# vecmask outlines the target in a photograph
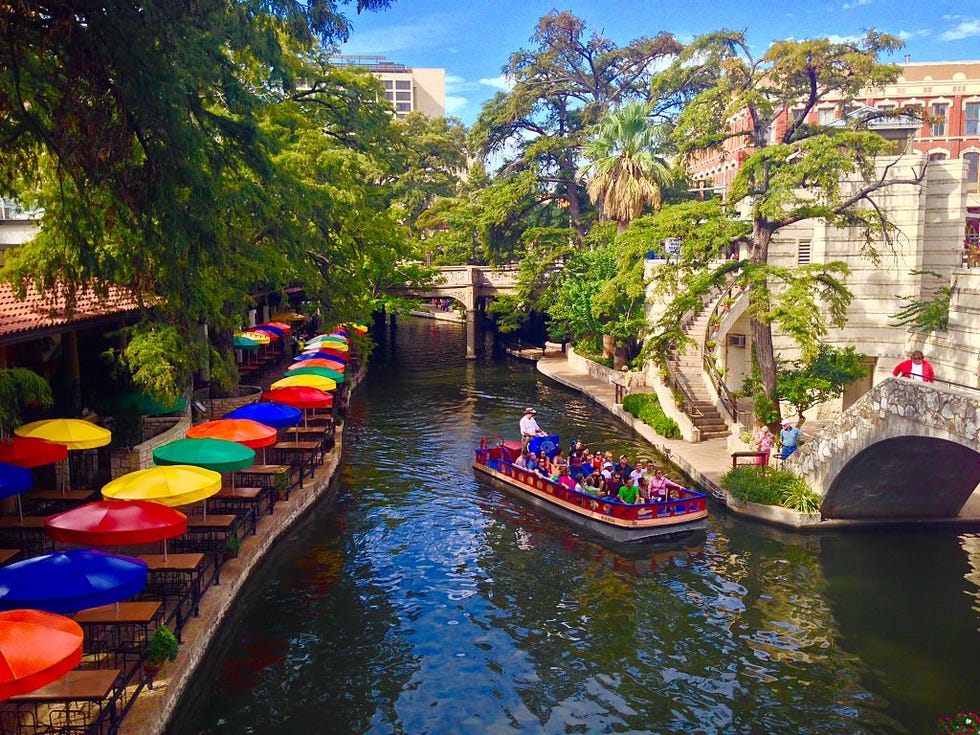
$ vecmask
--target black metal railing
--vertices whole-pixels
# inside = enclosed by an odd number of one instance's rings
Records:
[[[751,413],[739,408],[737,398],[729,388],[716,364],[712,350],[708,348],[708,342],[715,342],[716,347],[723,316],[748,289],[734,276],[726,283],[709,314],[705,338],[701,345],[702,366],[718,396],[720,404],[733,422],[742,423],[742,414]]]

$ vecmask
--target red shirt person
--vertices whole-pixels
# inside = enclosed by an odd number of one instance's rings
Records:
[[[925,382],[933,382],[935,377],[933,369],[930,363],[924,359],[923,352],[916,350],[911,353],[911,358],[896,365],[893,371],[893,375],[908,378]]]

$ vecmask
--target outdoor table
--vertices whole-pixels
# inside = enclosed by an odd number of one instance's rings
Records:
[[[13,697],[6,702],[16,707],[18,715],[25,711],[33,717],[35,732],[87,732],[90,724],[100,717],[106,705],[110,707],[110,721],[114,727],[116,723],[115,701],[110,696],[116,682],[122,674],[121,669],[103,669],[81,670],[75,669],[56,681],[28,694]],[[38,723],[38,713],[41,708],[47,709],[47,723]]]
[[[22,553],[21,549],[0,548],[0,567],[16,559]]]
[[[314,471],[314,466],[323,456],[321,442],[309,441],[281,441],[269,448],[273,456],[284,457],[288,457],[294,455],[298,456],[300,463],[308,466],[311,476]]]
[[[165,601],[175,597],[177,617],[175,633],[179,636],[187,617],[199,615],[199,602],[206,588],[202,582],[205,570],[205,554],[198,552],[191,553],[145,554],[138,557],[148,565],[148,584],[144,593],[162,596]],[[211,583],[219,584],[219,565],[215,563]],[[188,612],[184,613],[184,601],[190,604]]]
[[[213,555],[216,567],[223,563],[223,558],[229,536],[236,533],[238,520],[236,516],[228,514],[209,514],[205,516],[192,516],[188,517],[186,533],[174,540],[175,549],[180,552],[198,552]]]
[[[129,657],[135,662],[142,656],[149,639],[149,627],[152,623],[161,624],[163,605],[162,601],[124,601],[81,611],[72,617],[82,626],[85,636],[86,651],[93,652],[105,651],[113,655],[117,666]]]
[[[210,498],[210,508],[217,513],[230,512],[242,519],[250,528],[253,536],[257,531],[257,518],[261,505],[271,493],[270,489],[266,487],[225,487]]]
[[[15,546],[23,550],[25,554],[35,555],[50,549],[51,543],[45,532],[45,524],[46,516],[24,516],[6,515],[0,517],[0,544]]]
[[[39,489],[37,490],[30,490],[23,494],[24,505],[34,510],[46,513],[56,513],[69,510],[80,505],[98,498],[100,491],[89,489],[68,489],[64,490],[48,489]]]
[[[261,465],[255,465],[241,470],[236,473],[238,479],[243,486],[260,486],[271,490],[275,488],[276,479],[277,475],[284,475],[290,479],[290,486],[292,482],[293,470],[289,465],[277,464],[265,464]],[[278,499],[275,492],[270,492],[269,499],[269,514],[273,513],[275,504]],[[289,486],[286,490],[288,496]]]

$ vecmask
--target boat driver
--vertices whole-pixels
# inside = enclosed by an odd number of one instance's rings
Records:
[[[524,414],[520,421],[520,428],[522,440],[522,448],[526,451],[530,440],[536,436],[544,435],[545,433],[538,425],[534,417],[536,413],[535,409],[529,407],[525,409]]]

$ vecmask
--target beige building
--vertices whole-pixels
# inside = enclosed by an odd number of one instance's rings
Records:
[[[431,118],[444,117],[446,110],[445,85],[445,70],[440,68],[419,68],[409,67],[389,61],[383,56],[350,55],[333,57],[332,63],[356,66],[368,70],[382,81],[385,89],[385,97],[392,105],[398,118],[404,117],[411,112],[418,111]]]

